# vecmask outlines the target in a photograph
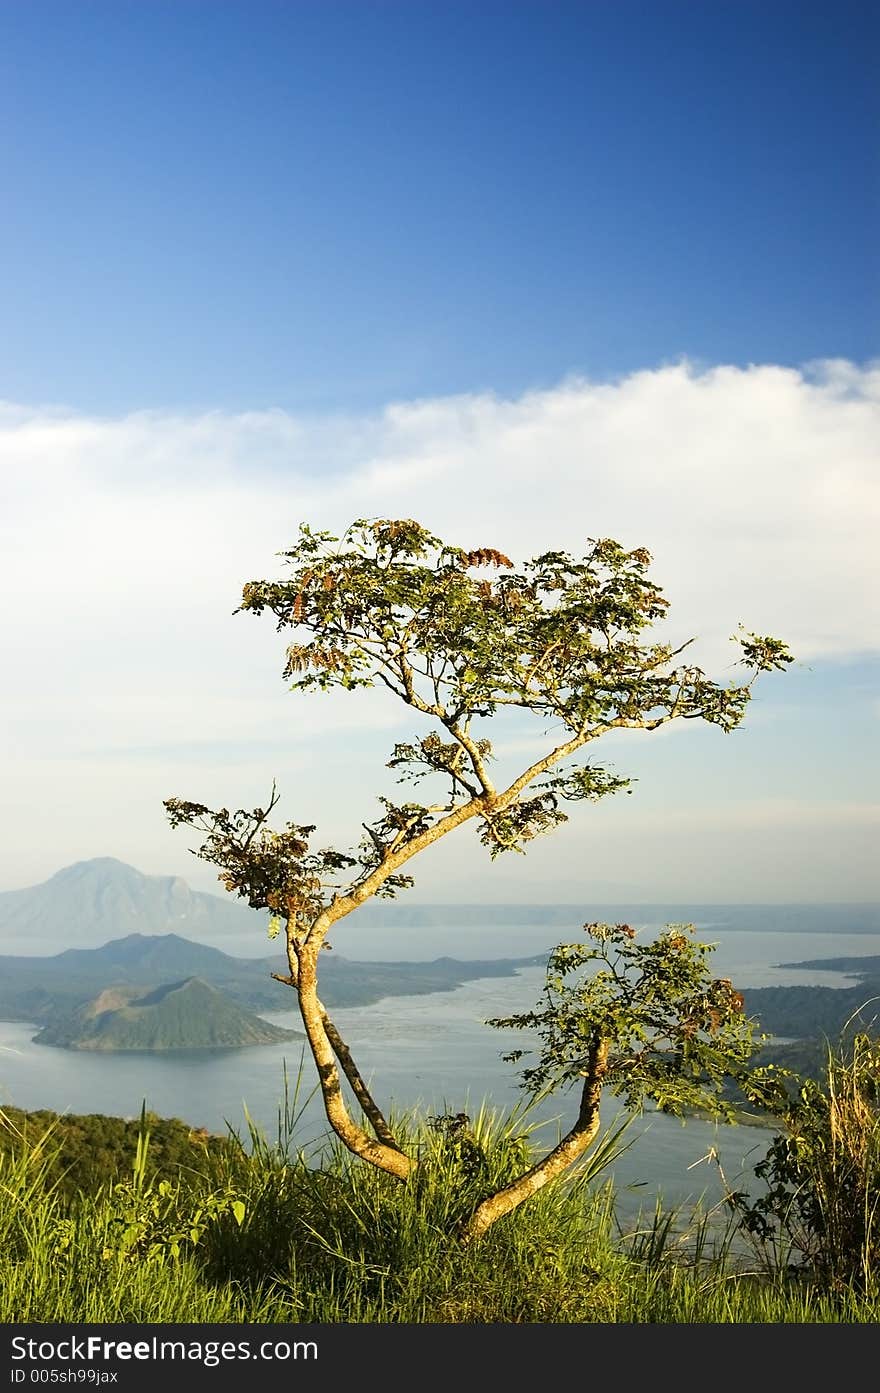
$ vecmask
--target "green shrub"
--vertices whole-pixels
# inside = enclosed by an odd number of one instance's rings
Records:
[[[755,1200],[739,1193],[732,1197],[744,1227],[775,1266],[786,1264],[827,1284],[875,1283],[880,1264],[880,1040],[862,1033],[828,1048],[824,1080],[800,1079],[780,1070],[774,1105],[781,1127],[754,1173],[766,1188]]]

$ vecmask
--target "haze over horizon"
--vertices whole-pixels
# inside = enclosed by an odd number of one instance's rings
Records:
[[[282,635],[235,610],[245,580],[276,575],[301,522],[339,532],[356,517],[411,516],[457,545],[497,547],[519,562],[549,547],[582,552],[592,536],[648,548],[671,608],[657,639],[696,639],[692,654],[718,680],[736,676],[729,638],[739,625],[787,640],[798,664],[760,681],[742,728],[728,737],[695,723],[599,741],[595,758],[636,779],[633,793],[575,810],[569,823],[519,856],[492,863],[467,828],[419,858],[408,900],[418,902],[877,902],[880,396],[877,162],[880,11],[856,1],[695,7],[677,0],[427,7],[253,3],[159,6],[38,0],[0,20],[0,112],[16,135],[0,153],[7,214],[0,231],[5,336],[0,348],[0,579],[4,585],[0,892],[35,886],[71,864],[105,856],[222,896],[213,874],[166,823],[162,801],[173,795],[233,808],[260,805],[277,779],[280,821],[318,823],[314,844],[351,848],[394,780],[385,765],[394,743],[418,732],[378,691],[319,697],[285,691]],[[500,722],[506,759],[536,750],[542,726]]]
[[[412,961],[509,959],[545,951],[561,939],[577,938],[586,921],[624,919],[639,930],[652,933],[664,923],[695,923],[701,937],[727,944],[736,931],[773,937],[820,935],[827,953],[840,944],[860,945],[880,935],[880,903],[781,904],[662,904],[621,900],[609,904],[587,898],[571,903],[420,903],[407,898],[394,902],[372,901],[333,929],[334,952],[324,965],[331,970],[343,961]],[[193,890],[182,877],[147,875],[115,858],[103,857],[72,864],[36,886],[0,892],[0,965],[8,976],[8,960],[38,961],[74,950],[96,952],[119,962],[160,952],[174,979],[202,973],[205,953],[214,962],[218,953],[283,965],[283,943],[270,937],[267,913],[251,910],[239,899]],[[189,952],[197,944],[202,958]]]

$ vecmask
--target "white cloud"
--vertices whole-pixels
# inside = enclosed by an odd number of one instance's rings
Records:
[[[152,412],[105,420],[58,408],[0,407],[0,576],[5,594],[3,720],[15,756],[3,801],[7,851],[30,838],[15,814],[31,757],[75,760],[64,776],[70,802],[91,808],[95,753],[154,747],[181,749],[213,740],[238,757],[279,737],[292,749],[344,721],[354,730],[382,730],[393,718],[379,700],[343,699],[333,706],[288,695],[280,678],[283,641],[266,618],[232,617],[244,580],[280,573],[276,553],[294,541],[300,521],[339,531],[356,516],[411,516],[460,545],[494,545],[520,561],[550,546],[581,551],[588,537],[608,535],[653,551],[655,575],[673,604],[663,637],[700,636],[694,654],[723,677],[736,654],[726,640],[739,624],[786,638],[801,659],[839,658],[880,648],[877,559],[880,368],[833,361],[803,369],[670,366],[603,383],[574,380],[512,400],[484,394],[397,404],[365,417],[294,418],[281,411],[181,415]],[[112,822],[90,812],[98,853],[111,852]],[[60,828],[47,855],[47,873],[69,858]]]

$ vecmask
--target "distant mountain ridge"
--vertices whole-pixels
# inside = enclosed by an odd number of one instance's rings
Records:
[[[149,989],[127,986],[108,988],[58,1021],[48,1024],[35,1037],[35,1043],[80,1050],[115,1051],[156,1051],[234,1048],[272,1044],[304,1037],[300,1032],[284,1029],[240,1008],[226,995],[197,977]]]
[[[140,982],[153,980],[156,974],[178,973],[190,976],[202,973],[214,975],[233,975],[243,967],[257,966],[265,971],[268,959],[232,959],[220,949],[194,942],[175,933],[149,935],[137,932],[122,938],[111,940],[95,948],[69,948],[54,956],[52,960],[73,976],[82,971],[91,972],[97,968],[122,974],[122,979]],[[37,960],[45,964],[47,959]]]
[[[489,927],[513,924],[576,932],[588,921],[643,923],[702,922],[734,927],[740,932],[765,932],[771,923],[774,932],[804,932],[815,931],[822,920],[822,931],[873,934],[880,933],[880,902],[872,901],[832,904],[685,902],[654,902],[600,901],[588,894],[575,903],[413,903],[405,897],[394,901],[370,901],[357,911],[361,923],[378,923],[401,928],[429,928],[457,921]]]
[[[38,885],[0,893],[0,950],[14,951],[17,947],[49,951],[71,943],[91,948],[128,933],[160,934],[172,932],[202,936],[236,933],[263,926],[259,912],[250,909],[242,900],[192,890],[182,877],[147,875],[110,856],[73,863]]]
[[[296,1002],[290,989],[273,980],[272,973],[287,973],[286,957],[279,948],[274,957],[242,959],[173,934],[157,936],[133,934],[92,949],[69,949],[50,957],[11,955],[0,957],[0,1019],[27,1021],[43,1026],[87,1004],[106,989],[131,988],[154,989],[188,977],[198,977],[226,995],[244,1010],[258,1012],[292,1009]],[[322,1000],[329,1006],[365,1005],[391,995],[410,995],[452,990],[472,978],[510,976],[520,968],[544,963],[544,956],[474,962],[443,958],[428,962],[357,962],[329,952],[322,961]]]

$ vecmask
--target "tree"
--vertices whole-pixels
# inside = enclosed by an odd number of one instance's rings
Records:
[[[472,820],[491,858],[517,851],[566,820],[565,802],[593,801],[628,788],[630,782],[583,758],[586,747],[613,730],[655,730],[675,720],[702,720],[730,733],[743,719],[757,673],[784,668],[792,659],[782,641],[741,631],[737,638],[747,679],[721,686],[680,658],[687,646],[643,642],[644,632],[664,617],[669,603],[649,576],[650,552],[608,539],[590,540],[584,557],[549,550],[517,568],[493,547],[462,548],[446,543],[412,520],[358,520],[340,537],[301,525],[296,546],[282,554],[290,578],[247,582],[238,611],[274,614],[278,632],[292,631],[283,674],[293,690],[382,686],[427,722],[427,732],[394,747],[389,764],[401,783],[431,780],[439,792],[432,802],[379,800],[381,810],[353,852],[309,849],[314,825],[289,823],[273,832],[268,820],[278,800],[274,785],[267,807],[232,812],[172,797],[164,803],[173,827],[184,823],[205,835],[197,855],[219,867],[222,884],[256,908],[270,909],[272,930],[286,934],[288,973],[277,977],[295,991],[330,1126],[351,1152],[405,1182],[417,1163],[399,1144],[318,995],[318,962],[332,927],[374,897],[391,897],[412,883],[408,864],[431,845]],[[694,1104],[723,1110],[718,1080],[743,1067],[750,1030],[738,992],[707,972],[707,946],[693,943],[686,928],[670,928],[655,945],[637,945],[628,926],[587,926],[597,948],[572,945],[555,950],[544,1010],[509,1021],[538,1031],[545,1044],[538,1064],[523,1077],[527,1089],[582,1081],[579,1117],[567,1138],[503,1192],[485,1198],[462,1231],[470,1239],[579,1159],[598,1133],[601,1090],[611,1086],[634,1108],[649,1099],[672,1111]],[[533,714],[562,733],[546,737],[546,751],[511,778],[493,780],[494,747],[484,731],[507,708]],[[343,1091],[340,1069],[361,1109],[363,1122],[352,1116]]]

